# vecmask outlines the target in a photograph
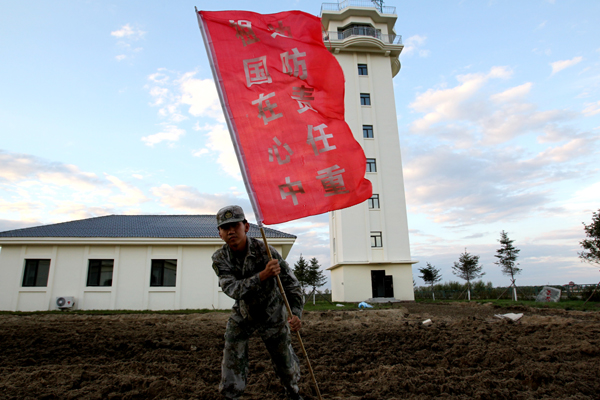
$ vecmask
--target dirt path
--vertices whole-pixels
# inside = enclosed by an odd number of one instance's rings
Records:
[[[525,309],[499,310],[490,306],[471,304],[461,305],[405,304],[403,308],[383,310],[316,312],[306,314],[303,338],[324,399],[419,399],[442,398],[466,399],[598,399],[600,391],[600,313]],[[98,316],[66,314],[62,315],[0,316],[0,399],[220,399],[217,390],[227,313],[176,315],[151,314]],[[268,356],[259,339],[253,339],[250,344],[251,370],[245,399],[283,399],[282,389],[273,372]],[[524,317],[516,324],[493,316],[500,312],[524,312]],[[302,393],[306,399],[314,399],[304,363]],[[434,323],[424,327],[421,322],[429,317]]]

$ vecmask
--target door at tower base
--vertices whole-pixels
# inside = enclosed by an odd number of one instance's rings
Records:
[[[385,275],[385,270],[371,270],[372,298],[394,298],[393,283],[393,275]]]
[[[332,291],[332,301],[345,302],[358,302],[373,298],[392,298],[403,301],[414,301],[412,266],[413,262],[392,262],[388,263],[364,263],[340,264],[330,267]]]

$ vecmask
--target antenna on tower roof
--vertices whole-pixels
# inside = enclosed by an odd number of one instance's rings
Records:
[[[384,1],[382,0],[371,0],[373,4],[374,3],[376,5],[380,12],[383,12],[383,7]]]

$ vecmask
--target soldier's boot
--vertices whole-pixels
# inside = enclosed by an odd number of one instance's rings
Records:
[[[302,395],[301,397],[298,393],[294,393],[292,394],[288,394],[287,396],[288,400],[303,400]]]

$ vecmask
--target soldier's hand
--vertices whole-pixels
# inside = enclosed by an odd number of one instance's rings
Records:
[[[267,264],[264,270],[259,273],[259,278],[260,276],[261,281],[263,281],[269,278],[279,275],[281,268],[280,268],[278,260],[274,259],[271,259]]]
[[[294,315],[292,318],[288,319],[288,322],[290,326],[291,331],[295,332],[300,330],[301,328],[302,323],[298,316]]]

